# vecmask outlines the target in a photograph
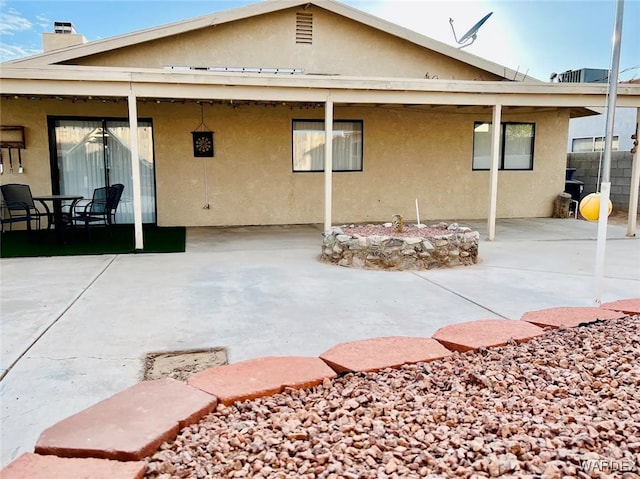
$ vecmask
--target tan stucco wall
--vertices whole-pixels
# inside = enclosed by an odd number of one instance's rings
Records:
[[[138,103],[139,117],[152,118],[154,127],[158,220],[159,225],[227,225],[321,223],[324,217],[324,177],[322,173],[292,173],[291,119],[324,118],[324,110],[293,107],[208,105],[204,108],[206,125],[215,131],[215,158],[193,159],[191,133],[200,123],[200,108],[197,104]],[[486,218],[488,211],[489,173],[471,170],[473,121],[491,120],[491,109],[475,114],[421,112],[402,108],[362,107],[344,108],[336,105],[335,119],[362,119],[364,123],[364,167],[362,172],[336,173],[333,177],[334,223],[388,220],[398,212],[413,222],[415,214],[415,198],[419,200],[422,220]],[[536,122],[534,171],[499,172],[498,217],[550,217],[554,197],[564,189],[568,113],[555,111],[516,115],[505,109],[502,121]],[[51,193],[46,115],[127,117],[126,102],[114,103],[11,99],[2,103],[2,124],[26,125],[27,145],[22,157],[27,173],[10,175],[5,157],[5,173],[0,179],[1,183],[21,182],[30,184],[35,195]],[[207,165],[210,209],[203,209],[205,190],[203,160]]]
[[[82,35],[76,34],[45,33],[44,33],[42,35],[43,51],[47,52],[76,45],[83,44],[87,42],[86,38]]]
[[[61,101],[54,99],[40,99],[30,100],[23,97],[19,99],[3,99],[0,108],[2,125],[18,125],[25,126],[26,147],[22,152],[22,157],[25,173],[21,175],[17,175],[17,153],[14,151],[14,175],[9,174],[7,149],[3,150],[5,168],[5,172],[0,178],[0,184],[15,183],[25,183],[30,185],[34,196],[52,194],[51,182],[50,154],[47,127],[47,115],[99,117],[104,116],[126,118],[128,113],[126,100],[116,104],[112,102],[103,103],[94,101],[79,101],[73,104],[70,100]]]
[[[89,57],[72,63],[87,65],[122,66],[157,68],[170,65],[185,66],[251,67],[274,68],[302,68],[305,73],[337,74],[359,76],[424,78],[428,73],[430,78],[468,80],[478,79],[489,80],[499,80],[497,76],[364,25],[311,5],[307,10],[289,9],[207,28]],[[295,44],[296,11],[313,14],[313,44]]]

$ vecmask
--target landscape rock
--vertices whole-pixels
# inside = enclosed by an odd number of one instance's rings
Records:
[[[429,227],[422,225],[421,229],[415,226],[405,227],[402,233],[393,232],[392,223],[376,226],[344,226],[323,236],[321,260],[342,266],[373,269],[400,270],[425,270],[435,268],[477,264],[478,260],[479,233],[458,225],[443,223]]]
[[[466,353],[455,353],[443,359],[368,373],[347,373],[306,390],[288,389],[282,393],[220,407],[199,422],[183,429],[175,440],[162,445],[159,451],[147,459],[147,479],[223,477],[272,478],[306,477],[359,478],[438,478],[507,477],[530,478],[574,477],[637,478],[640,464],[640,316],[635,315],[572,328],[551,330],[524,343]],[[600,469],[585,469],[587,463]]]

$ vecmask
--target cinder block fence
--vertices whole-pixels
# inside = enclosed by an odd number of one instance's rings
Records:
[[[613,204],[614,210],[621,211],[628,211],[629,207],[632,161],[633,155],[627,151],[618,151],[612,152],[610,173],[611,189],[610,198]],[[583,196],[598,190],[599,178],[599,170],[602,152],[588,152],[586,153],[568,153],[567,158],[567,167],[576,169],[573,175],[573,179],[584,182],[584,187]]]

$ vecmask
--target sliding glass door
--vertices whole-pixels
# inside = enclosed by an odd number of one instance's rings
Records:
[[[133,190],[131,154],[131,131],[127,120],[87,119],[50,118],[50,130],[55,150],[52,154],[52,166],[54,186],[57,185],[59,194],[79,194],[88,199],[92,197],[94,189],[119,183],[124,185],[123,195],[116,214],[116,223],[133,223]],[[155,176],[153,154],[153,134],[151,120],[138,120],[138,141],[142,196],[142,218],[145,223],[156,223]]]

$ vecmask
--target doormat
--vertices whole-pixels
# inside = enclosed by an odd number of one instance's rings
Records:
[[[0,258],[22,257],[60,256],[140,253],[165,253],[184,252],[186,248],[186,227],[160,227],[146,223],[143,227],[144,248],[140,251],[135,249],[135,234],[133,225],[114,225],[110,228],[102,226],[91,227],[90,237],[83,227],[69,228],[65,231],[64,242],[60,242],[54,230],[40,230],[29,232],[25,230],[7,231],[2,234],[0,244]]]
[[[165,378],[170,378],[185,381],[194,374],[209,368],[220,366],[228,364],[227,349],[222,347],[207,349],[165,352],[157,352],[145,354],[144,363],[144,380],[151,380]]]

